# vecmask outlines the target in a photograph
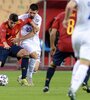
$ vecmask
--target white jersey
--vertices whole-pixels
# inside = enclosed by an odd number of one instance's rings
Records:
[[[84,29],[86,28],[84,27],[90,28],[90,0],[75,0],[77,3],[78,7],[77,10],[78,8],[77,15],[77,19],[76,26],[78,27],[83,30]],[[88,25],[89,25],[89,26],[88,27]],[[79,27],[79,26],[80,26],[81,27]]]
[[[26,49],[31,53],[35,51],[40,53],[38,54],[40,54],[41,50],[40,45],[39,32],[37,32],[34,36],[28,39],[25,39],[25,40],[21,42],[21,46]],[[29,33],[30,33],[31,29],[32,31],[32,26],[28,24],[27,24],[23,26],[21,30],[21,35],[23,36]],[[36,14],[33,20],[34,23],[40,28],[42,20],[41,16],[37,14]],[[26,14],[24,14],[20,16],[19,15],[19,19],[25,20],[25,19],[30,17],[28,13]]]
[[[72,43],[74,51],[76,57],[78,57],[90,60],[90,0],[75,0],[77,4],[77,19],[74,31],[72,35]]]

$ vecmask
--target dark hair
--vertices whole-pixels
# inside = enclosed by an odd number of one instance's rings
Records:
[[[32,11],[38,10],[38,5],[34,3],[30,5],[29,9],[34,10]]]
[[[13,22],[17,22],[18,20],[18,15],[14,13],[12,13],[11,15],[10,13],[9,19],[13,21]]]

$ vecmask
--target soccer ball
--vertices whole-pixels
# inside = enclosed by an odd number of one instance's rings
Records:
[[[8,83],[8,76],[3,74],[1,74],[0,77],[0,86],[6,86]]]

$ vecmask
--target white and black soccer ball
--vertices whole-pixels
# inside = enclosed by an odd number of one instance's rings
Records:
[[[3,74],[1,74],[0,77],[0,86],[6,86],[8,83],[8,76]]]

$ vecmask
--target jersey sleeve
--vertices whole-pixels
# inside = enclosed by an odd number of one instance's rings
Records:
[[[6,29],[3,24],[2,26],[1,24],[0,30],[0,34],[1,42],[6,42]]]
[[[40,16],[36,16],[33,20],[34,23],[40,28],[41,27],[42,19]]]
[[[32,19],[28,18],[24,19],[26,20],[19,19],[19,23],[21,28],[28,23],[31,23],[32,21]]]

